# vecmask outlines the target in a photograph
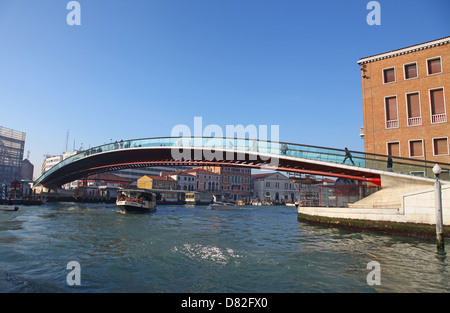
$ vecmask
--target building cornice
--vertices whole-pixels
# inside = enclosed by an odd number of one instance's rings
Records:
[[[388,52],[360,59],[357,63],[360,65],[385,59],[390,58],[423,50],[439,46],[445,45],[450,43],[450,37],[447,37],[440,39],[420,44]]]

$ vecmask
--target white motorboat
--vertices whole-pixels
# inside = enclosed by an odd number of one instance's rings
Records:
[[[212,202],[209,206],[210,209],[237,209],[241,208],[236,204],[231,202],[220,201],[217,201],[217,197],[215,196],[213,196],[213,204]]]
[[[237,204],[228,202],[215,202],[211,204],[208,206],[212,209],[238,209],[240,208]]]
[[[156,210],[156,194],[145,190],[140,190],[126,189],[120,191],[117,196],[116,205],[120,208],[122,213],[145,213]]]
[[[2,205],[4,204],[0,205],[0,211],[16,211],[20,208],[18,206],[14,205]]]

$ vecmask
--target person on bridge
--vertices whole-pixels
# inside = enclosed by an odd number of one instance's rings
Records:
[[[393,160],[391,156],[389,155],[387,159],[387,170],[390,172],[394,171],[393,170]]]
[[[346,163],[344,162],[348,159],[346,158],[350,159],[350,160],[354,166],[355,164],[352,159],[352,155],[351,154],[347,148],[346,146],[345,148],[345,157],[342,163]]]

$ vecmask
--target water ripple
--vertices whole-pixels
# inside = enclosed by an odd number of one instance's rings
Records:
[[[64,203],[22,208],[12,214],[0,214],[0,291],[5,292],[256,292],[450,292],[449,266],[446,255],[437,255],[434,244],[404,237],[383,236],[369,233],[356,233],[330,228],[316,227],[297,221],[296,211],[289,207],[247,207],[234,211],[208,210],[204,207],[160,206],[155,213],[143,215],[125,215],[114,213],[115,205]],[[67,263],[74,260],[81,264],[82,285],[75,288],[66,284]],[[373,260],[381,265],[381,286],[369,286],[365,280],[369,272],[365,266]]]

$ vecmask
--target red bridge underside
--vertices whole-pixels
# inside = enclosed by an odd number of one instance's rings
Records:
[[[366,172],[365,168],[355,167],[336,167],[332,165],[325,165],[310,163],[306,161],[288,159],[281,156],[276,163],[278,166],[274,167],[270,167],[270,160],[264,160],[259,156],[247,154],[239,154],[235,153],[233,157],[226,160],[207,160],[204,158],[195,160],[194,157],[189,160],[173,160],[170,148],[143,148],[139,149],[118,150],[89,156],[69,164],[55,171],[43,180],[41,184],[47,187],[58,187],[66,183],[94,174],[125,169],[138,168],[157,166],[229,166],[282,171],[296,173],[301,173],[331,177],[338,177],[374,183],[379,186],[381,185],[381,180],[379,175],[374,173]],[[195,155],[195,149],[191,149],[191,157]]]

